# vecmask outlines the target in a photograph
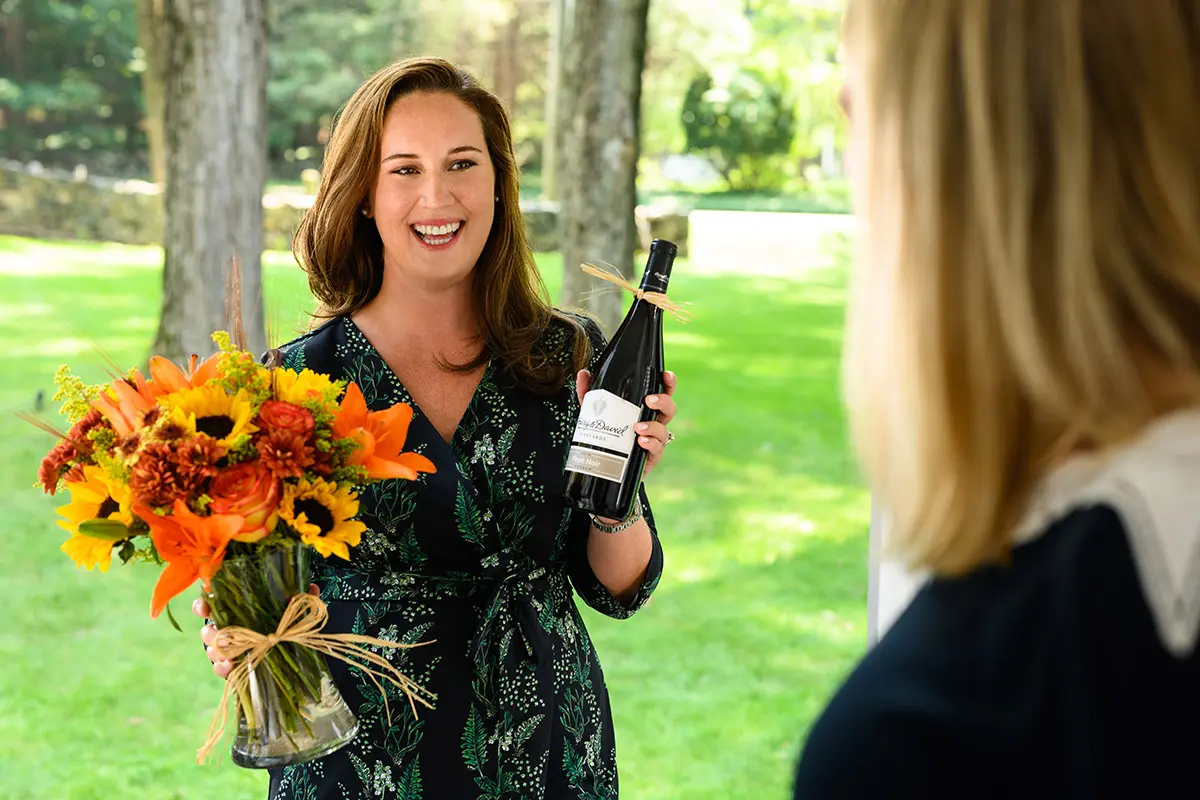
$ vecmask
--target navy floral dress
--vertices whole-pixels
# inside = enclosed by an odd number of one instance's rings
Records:
[[[335,558],[320,561],[315,579],[330,610],[330,632],[354,632],[393,641],[434,644],[384,653],[399,669],[438,695],[433,711],[419,706],[416,717],[401,692],[389,689],[390,725],[377,687],[360,673],[335,660],[329,664],[339,689],[361,722],[352,743],[325,758],[271,772],[270,799],[380,798],[405,800],[617,798],[618,785],[613,724],[601,666],[573,596],[612,618],[628,618],[647,601],[662,575],[662,551],[655,533],[650,566],[635,599],[620,604],[595,577],[585,556],[590,519],[562,501],[566,456],[579,409],[573,377],[553,397],[538,397],[517,387],[500,364],[490,363],[451,442],[444,441],[376,350],[349,318],[338,318],[282,348],[285,367],[306,368],[358,383],[372,411],[405,401],[415,410],[406,447],[430,457],[438,471],[414,481],[385,481],[362,489],[359,519],[369,526],[348,562]],[[567,327],[556,323],[546,332],[546,350],[569,363],[574,345]],[[584,320],[597,355],[604,339],[592,321]],[[653,518],[643,493],[644,512],[654,532]]]

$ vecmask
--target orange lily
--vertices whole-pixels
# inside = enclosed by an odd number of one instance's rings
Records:
[[[150,372],[155,384],[161,387],[164,392],[173,392],[200,387],[219,375],[219,360],[222,354],[218,352],[198,364],[198,356],[194,354],[190,357],[187,375],[174,363],[161,356],[153,356],[150,360]]]
[[[399,403],[385,410],[374,412],[368,411],[363,394],[357,385],[351,382],[347,387],[333,424],[333,434],[340,438],[354,438],[359,444],[348,460],[349,465],[365,467],[370,478],[385,479],[393,478],[415,480],[419,472],[434,473],[437,469],[427,457],[412,452],[401,453],[414,412],[410,405]]]
[[[140,427],[141,415],[155,404],[157,398],[170,393],[200,387],[219,375],[219,362],[221,353],[216,353],[198,364],[198,357],[193,354],[190,358],[187,374],[172,362],[161,356],[153,356],[150,361],[151,380],[147,380],[139,371],[135,370],[130,380],[120,379],[113,381],[111,394],[104,391],[92,404],[110,423],[117,435],[126,436]]]
[[[108,420],[117,434],[124,437],[140,427],[141,415],[155,405],[156,399],[166,393],[152,381],[147,381],[139,371],[134,370],[131,381],[121,378],[114,380],[111,385],[111,393],[102,391],[99,397],[90,404]]]
[[[183,501],[176,500],[171,516],[158,516],[148,507],[138,506],[133,509],[149,526],[152,539],[158,554],[168,562],[154,589],[151,606],[151,617],[156,618],[170,601],[200,579],[207,590],[213,577],[221,566],[228,543],[244,526],[245,518],[238,514],[216,514],[204,517],[194,514]]]

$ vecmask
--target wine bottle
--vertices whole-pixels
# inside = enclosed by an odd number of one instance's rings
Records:
[[[662,309],[639,296],[634,302],[597,363],[589,391],[584,397],[566,464],[567,476],[565,499],[572,505],[604,519],[623,520],[631,514],[640,485],[647,451],[638,445],[637,423],[655,420],[657,412],[645,405],[645,397],[663,392],[664,360],[662,334]],[[646,292],[666,292],[678,246],[666,240],[656,240],[652,243],[640,288]]]

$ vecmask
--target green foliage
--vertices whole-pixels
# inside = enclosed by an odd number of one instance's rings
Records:
[[[402,773],[397,788],[397,800],[422,800],[422,786],[419,761],[413,760]]]
[[[653,0],[642,94],[642,191],[675,193],[754,188],[778,194],[807,196],[804,208],[842,208],[839,198],[827,197],[827,182],[840,176],[837,154],[844,148],[845,128],[836,100],[842,72],[839,49],[841,0]],[[471,69],[511,105],[513,133],[528,195],[538,195],[544,120],[550,0],[349,0],[337,4],[315,0],[270,0],[269,15],[268,150],[272,180],[295,186],[303,169],[318,168],[335,116],[364,77],[394,58],[416,54],[444,56]],[[141,77],[146,62],[138,45],[134,0],[0,0],[0,145],[0,156],[68,168],[84,164],[97,175],[147,174]],[[703,149],[727,172],[725,181],[683,185],[658,173],[662,158],[692,149],[682,118],[689,90],[707,74],[721,87],[737,71],[760,75],[789,98],[793,132],[786,152],[721,160],[718,149]]]
[[[464,762],[468,768],[478,773],[486,763],[487,759],[486,739],[487,733],[483,720],[476,706],[472,705],[462,734],[461,749]]]
[[[129,538],[130,532],[126,525],[118,520],[102,519],[93,519],[81,522],[79,528],[80,533],[93,538],[116,542],[124,541]]]
[[[803,173],[806,167],[818,165],[824,148],[840,152],[845,146],[846,125],[836,98],[843,79],[841,49],[841,0],[748,0],[747,8],[756,36],[755,62],[765,69],[786,75],[796,100],[796,134],[791,155],[802,174],[798,176],[802,186],[809,183]]]
[[[785,84],[780,80],[771,81],[758,69],[741,69],[729,75],[725,81],[717,83],[709,73],[698,76],[687,91],[681,115],[686,135],[687,152],[706,155],[723,177],[731,190],[746,191],[782,188],[784,174],[782,159],[790,150],[795,131],[795,112]]]
[[[515,13],[520,15],[514,54],[518,82],[506,92],[514,111],[514,133],[523,158],[535,157],[544,131],[541,111],[544,101],[547,30],[545,1],[516,4],[510,0],[354,0],[332,4],[323,0],[270,0],[268,9],[268,152],[274,174],[294,181],[306,167],[318,167],[333,119],[365,77],[393,59],[407,55],[441,55],[470,67],[488,86],[494,86],[496,44]],[[0,111],[0,156],[68,168],[84,162],[97,175],[145,174],[146,170],[141,73],[145,68],[144,52],[137,46],[137,21],[134,0],[0,0]]]
[[[81,420],[89,411],[91,407],[91,402],[99,396],[100,389],[98,385],[89,385],[72,373],[69,365],[60,365],[55,373],[54,380],[56,391],[52,398],[56,402],[62,401],[60,413],[66,417],[69,424],[73,425]]]
[[[328,135],[334,114],[348,99],[365,77],[393,58],[395,27],[402,3],[387,3],[377,0],[326,4],[312,0],[275,0],[268,5],[270,79],[268,85],[269,151],[276,162],[285,161],[297,175],[302,167],[319,167],[323,142]]]
[[[829,195],[828,182],[841,180],[840,152],[845,144],[845,124],[836,100],[842,77],[840,46],[841,0],[654,0],[650,9],[651,39],[643,90],[643,167],[638,178],[641,190],[653,193],[705,193],[730,189],[730,181],[680,183],[659,173],[659,158],[688,151],[688,139],[682,117],[690,89],[707,74],[721,87],[738,71],[758,72],[786,91],[794,113],[794,134],[786,152],[753,164],[766,173],[759,185],[770,192],[807,196],[803,208],[844,210],[845,202]]]
[[[476,544],[482,544],[484,535],[480,511],[474,499],[464,488],[463,484],[459,483],[455,506],[455,516],[459,522],[460,532],[466,541]]]
[[[513,130],[519,153],[527,158],[536,155],[544,129],[541,111],[544,100],[546,23],[544,3],[516,3],[506,0],[361,0],[334,4],[317,0],[274,0],[269,4],[270,78],[268,86],[270,151],[277,172],[294,176],[304,167],[318,167],[335,116],[365,77],[394,59],[411,55],[444,56],[474,71],[486,85],[504,94],[494,77],[495,48],[513,14],[522,13],[518,51],[522,77],[507,100],[514,105]]]
[[[140,127],[143,114],[139,72],[144,66],[137,44],[137,27],[131,0],[5,0],[0,3],[0,37],[7,45],[0,50],[0,150],[7,157],[68,168],[82,162],[90,163],[95,171],[122,172],[144,161],[145,139]]]

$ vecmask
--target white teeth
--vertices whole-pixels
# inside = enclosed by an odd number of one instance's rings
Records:
[[[437,226],[417,225],[413,226],[418,232],[425,236],[442,236],[455,233],[461,226],[461,222],[454,223]]]

